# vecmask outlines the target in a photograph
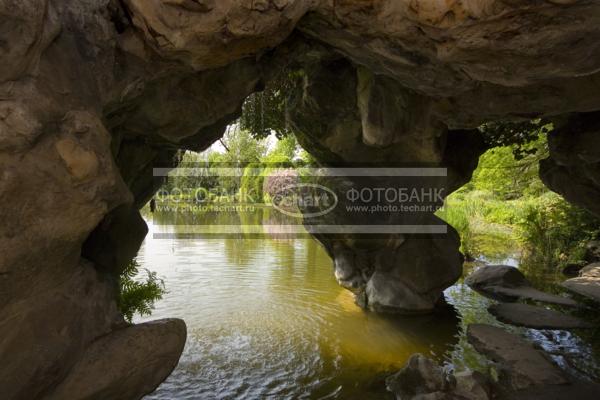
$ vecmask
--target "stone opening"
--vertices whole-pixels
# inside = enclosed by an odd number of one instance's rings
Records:
[[[177,149],[202,150],[219,138],[228,124],[239,117],[243,101],[270,81],[277,72],[291,65],[301,66],[305,76],[290,96],[289,121],[300,142],[321,162],[426,162],[448,168],[452,190],[467,182],[484,147],[478,126],[488,121],[551,118],[556,128],[549,138],[551,156],[540,165],[544,184],[599,216],[598,150],[600,97],[596,84],[600,62],[594,55],[600,43],[600,7],[593,2],[538,1],[533,4],[509,1],[468,2],[441,6],[435,1],[421,1],[419,7],[396,1],[269,1],[113,0],[18,2],[0,1],[1,43],[4,62],[0,70],[0,197],[5,205],[1,225],[0,304],[1,357],[5,362],[0,378],[7,398],[65,398],[65,392],[107,398],[137,398],[161,383],[176,363],[186,338],[183,322],[174,320],[128,327],[114,305],[114,276],[137,249],[147,230],[137,211],[155,192],[151,171],[156,163],[173,165]],[[444,288],[458,278],[461,262],[455,233],[442,240],[381,242],[373,264],[367,263],[364,248],[352,240],[321,240],[334,259],[340,284],[361,288],[367,305],[380,310],[391,308],[422,312],[431,311]],[[416,258],[426,257],[427,279],[415,278]],[[126,360],[117,352],[133,337],[138,345]]]

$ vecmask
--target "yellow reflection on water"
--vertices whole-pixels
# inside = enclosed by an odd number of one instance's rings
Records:
[[[159,304],[151,318],[174,317],[184,318],[188,326],[188,342],[181,362],[171,377],[151,398],[157,399],[236,398],[319,398],[330,395],[334,398],[387,399],[383,377],[398,370],[412,354],[419,352],[440,358],[457,340],[457,320],[455,315],[420,317],[381,316],[364,311],[355,304],[352,293],[340,287],[334,279],[332,262],[322,247],[312,239],[279,240],[231,238],[207,239],[153,238],[153,233],[177,233],[176,219],[168,219],[169,225],[149,222],[151,231],[140,252],[139,260],[143,267],[156,271],[165,281],[168,292]]]

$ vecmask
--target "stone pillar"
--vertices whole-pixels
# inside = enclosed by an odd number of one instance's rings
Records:
[[[323,167],[408,167],[426,169],[434,167],[447,170],[446,177],[375,177],[367,178],[348,177],[329,180],[325,185],[335,189],[339,203],[333,211],[317,218],[305,218],[305,225],[324,246],[334,260],[334,273],[340,285],[354,292],[359,305],[378,312],[421,313],[431,312],[442,299],[442,292],[461,276],[463,257],[459,252],[460,240],[457,232],[433,214],[433,210],[443,204],[443,198],[469,180],[484,147],[477,131],[448,131],[447,127],[436,119],[431,101],[397,84],[394,80],[374,75],[367,70],[357,69],[344,59],[332,58],[305,67],[303,88],[292,96],[289,117],[300,142],[310,151]],[[349,189],[382,187],[439,190],[440,198],[412,203],[430,204],[430,212],[348,212],[347,206],[353,202],[344,196]],[[319,227],[325,225],[374,225],[383,226],[415,226],[444,228],[447,233],[411,233],[400,228],[397,232],[370,234],[361,231],[324,234]],[[398,205],[393,200],[383,199],[379,206]]]

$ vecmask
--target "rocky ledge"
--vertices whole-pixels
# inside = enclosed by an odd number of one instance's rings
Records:
[[[504,265],[487,265],[481,267],[467,277],[465,283],[473,289],[483,295],[496,300],[505,301],[513,301],[527,299],[541,302],[574,307],[578,304],[575,300],[565,297],[546,293],[533,288],[529,282],[521,272],[515,267]]]
[[[497,318],[501,322],[509,323],[513,325],[537,329],[589,329],[594,327],[594,325],[575,317],[541,307],[524,304],[514,303],[505,303],[501,304],[496,304],[489,307],[488,311]]]
[[[487,357],[496,373],[494,377],[475,371],[468,370],[454,373],[447,372],[434,361],[420,354],[413,355],[401,370],[386,380],[388,390],[394,394],[397,400],[487,400],[491,399],[568,400],[575,398],[579,400],[595,400],[600,389],[600,385],[581,381],[568,375],[553,362],[550,357],[526,340],[501,328],[482,324],[473,324],[468,326],[467,333],[468,342],[481,354]]]
[[[580,270],[578,277],[569,279],[562,283],[563,287],[571,291],[594,301],[600,303],[600,263],[593,263]]]

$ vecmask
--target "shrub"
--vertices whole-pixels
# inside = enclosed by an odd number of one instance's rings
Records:
[[[520,238],[524,245],[528,261],[550,267],[558,267],[568,262],[578,262],[582,259],[586,242],[599,236],[600,221],[588,212],[580,208],[567,203],[563,198],[553,193],[548,193],[526,207],[523,218],[518,222]]]

